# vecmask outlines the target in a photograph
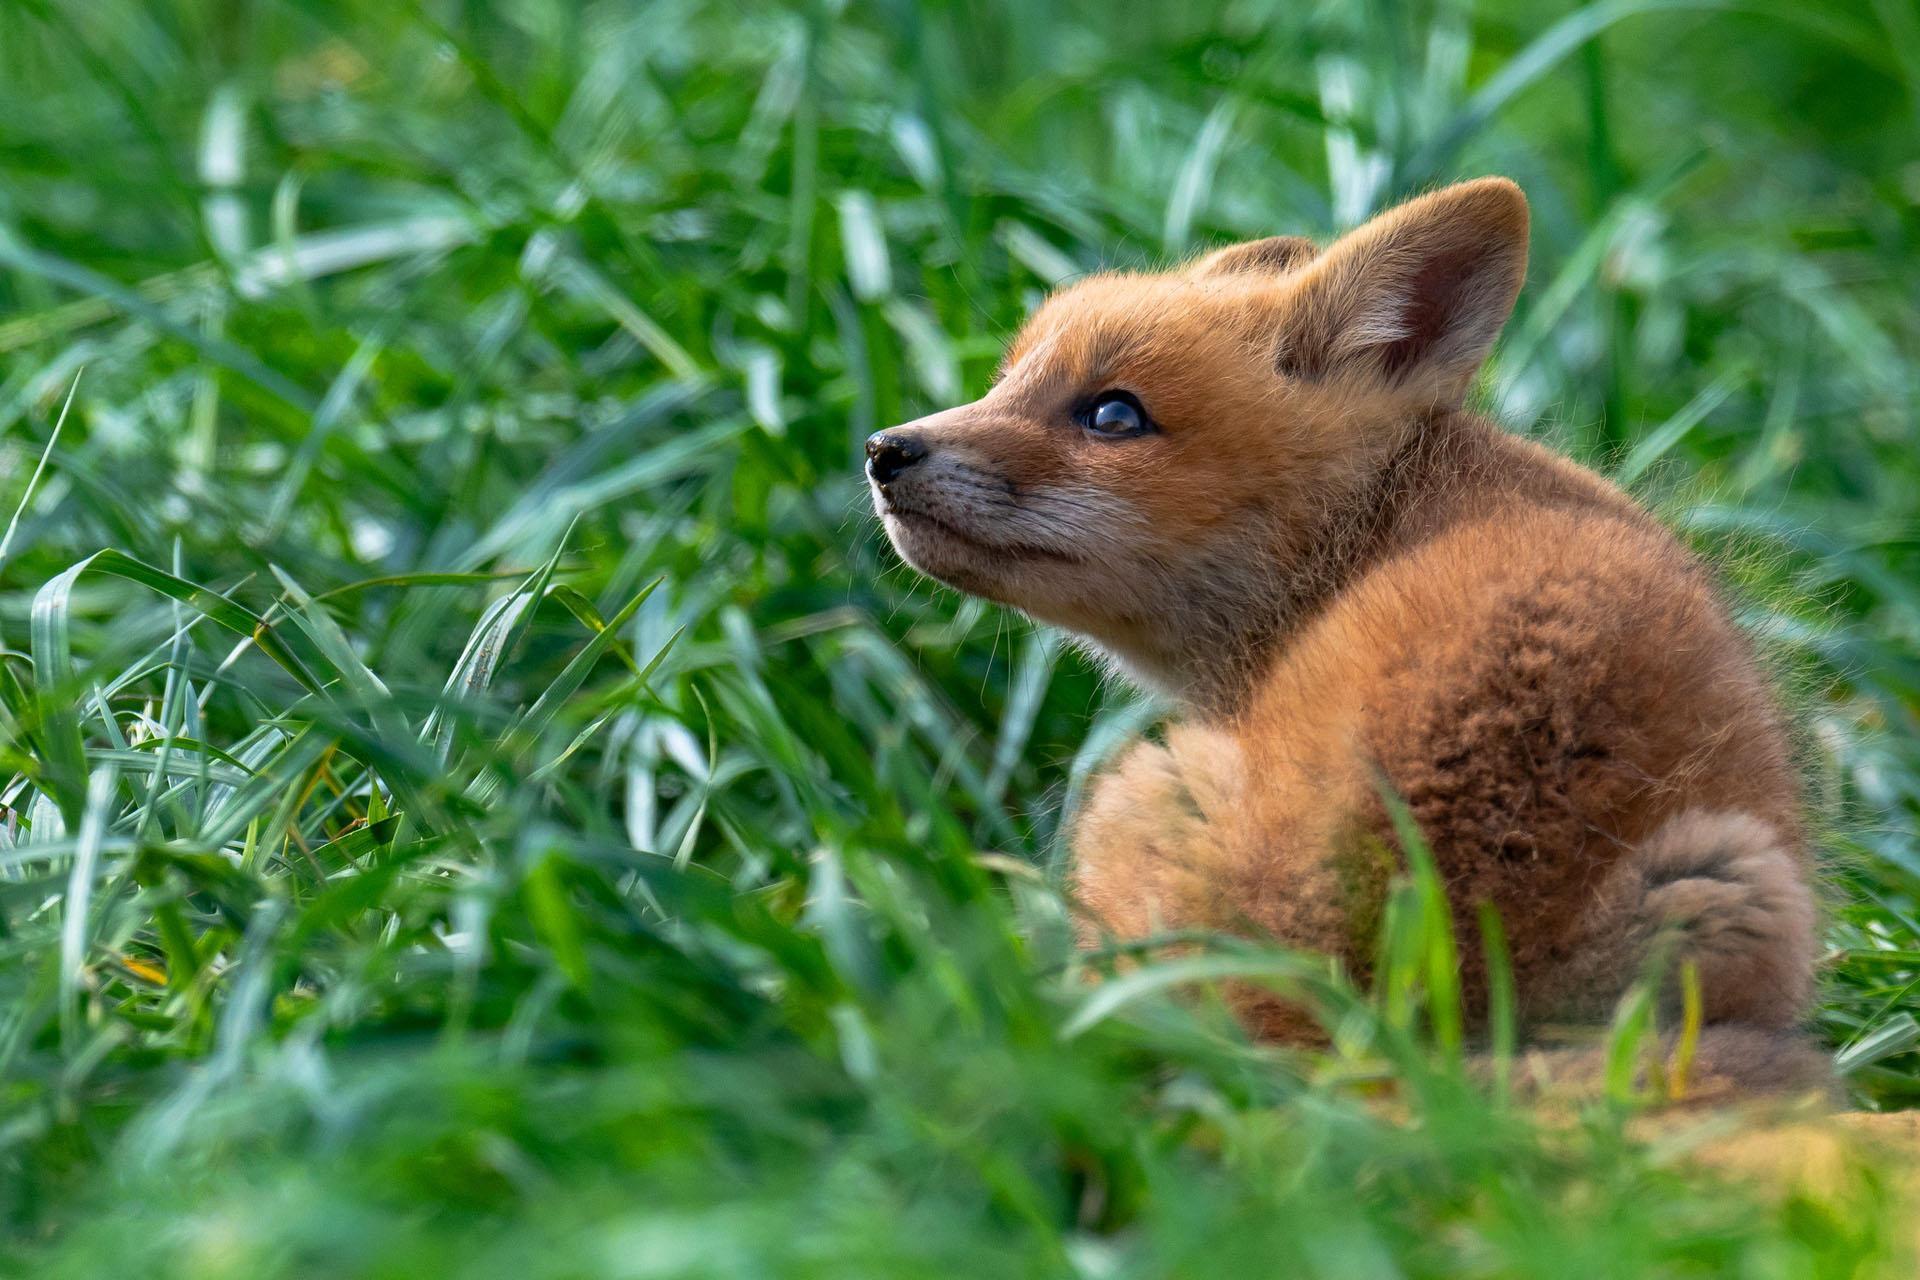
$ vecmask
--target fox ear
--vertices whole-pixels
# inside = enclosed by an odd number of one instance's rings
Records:
[[[1231,245],[1205,254],[1187,269],[1195,278],[1237,274],[1279,274],[1293,269],[1312,259],[1318,250],[1312,241],[1300,236],[1275,236]]]
[[[1434,404],[1458,405],[1509,314],[1525,275],[1529,210],[1519,187],[1503,178],[1487,178],[1455,185],[1405,203],[1344,236],[1301,274],[1292,292],[1278,359],[1282,372],[1306,378],[1369,377]]]

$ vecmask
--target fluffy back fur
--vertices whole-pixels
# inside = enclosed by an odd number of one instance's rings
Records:
[[[1099,929],[1133,937],[1171,928],[1233,929],[1324,950],[1364,975],[1394,855],[1379,779],[1405,799],[1428,838],[1466,938],[1481,901],[1497,907],[1509,933],[1522,1012],[1537,1022],[1600,1017],[1655,951],[1695,963],[1718,1045],[1775,1045],[1747,1056],[1803,1062],[1788,1038],[1810,999],[1815,929],[1798,782],[1771,690],[1703,566],[1631,499],[1601,478],[1460,408],[1525,276],[1527,210],[1515,185],[1488,178],[1412,200],[1322,250],[1294,236],[1229,247],[1167,274],[1094,276],[1049,299],[1011,346],[999,380],[983,399],[880,435],[870,447],[876,505],[901,555],[930,575],[1072,630],[1186,709],[1162,744],[1137,744],[1096,785],[1075,830],[1076,889]],[[1282,1037],[1307,1033],[1295,1010],[1248,992],[1242,1010],[1255,1031]],[[1092,410],[1122,393],[1144,413],[1139,431],[1096,430]],[[1461,948],[1470,1005],[1486,991],[1472,946]],[[1754,1083],[1774,1084],[1783,1071],[1755,1062]]]

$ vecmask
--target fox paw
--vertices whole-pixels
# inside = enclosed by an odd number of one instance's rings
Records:
[[[1240,755],[1232,740],[1216,732],[1179,726],[1170,732],[1166,745],[1139,741],[1095,781],[1073,830],[1074,882],[1078,896],[1099,927],[1124,936],[1139,936],[1181,926],[1222,860],[1224,834],[1240,785]]]

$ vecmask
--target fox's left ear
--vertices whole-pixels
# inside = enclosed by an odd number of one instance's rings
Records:
[[[1300,273],[1292,291],[1278,357],[1282,371],[1305,378],[1359,377],[1382,382],[1430,404],[1457,407],[1509,314],[1525,275],[1529,209],[1518,186],[1502,178],[1487,178],[1454,185],[1403,204],[1346,235]]]
[[[1318,250],[1312,241],[1301,236],[1281,235],[1229,245],[1203,255],[1188,267],[1189,275],[1199,278],[1239,275],[1274,275],[1291,271],[1313,258]]]

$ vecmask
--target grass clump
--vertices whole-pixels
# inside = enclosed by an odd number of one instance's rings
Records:
[[[1503,418],[1636,481],[1735,566],[1753,621],[1802,690],[1809,753],[1839,832],[1824,1032],[1864,1105],[1901,1105],[1920,1091],[1915,620],[1915,34],[1902,13],[1756,6],[1184,6],[1128,18],[1075,2],[861,7],[599,3],[57,5],[0,6],[0,508],[17,510],[0,555],[0,1258],[33,1274],[251,1276],[1873,1274],[1906,1248],[1888,1179],[1864,1164],[1821,1193],[1767,1200],[1628,1137],[1618,1106],[1548,1127],[1463,1077],[1442,962],[1449,949],[1417,887],[1397,902],[1377,996],[1304,959],[1227,941],[1090,988],[1056,893],[1059,824],[1100,755],[1152,717],[1054,640],[894,571],[863,511],[856,448],[867,432],[979,387],[1022,309],[1059,278],[1241,235],[1333,230],[1422,183],[1493,170],[1521,179],[1539,214],[1533,282],[1486,386]],[[1311,997],[1333,1047],[1295,1054],[1247,1045],[1203,989],[1252,974]]]

